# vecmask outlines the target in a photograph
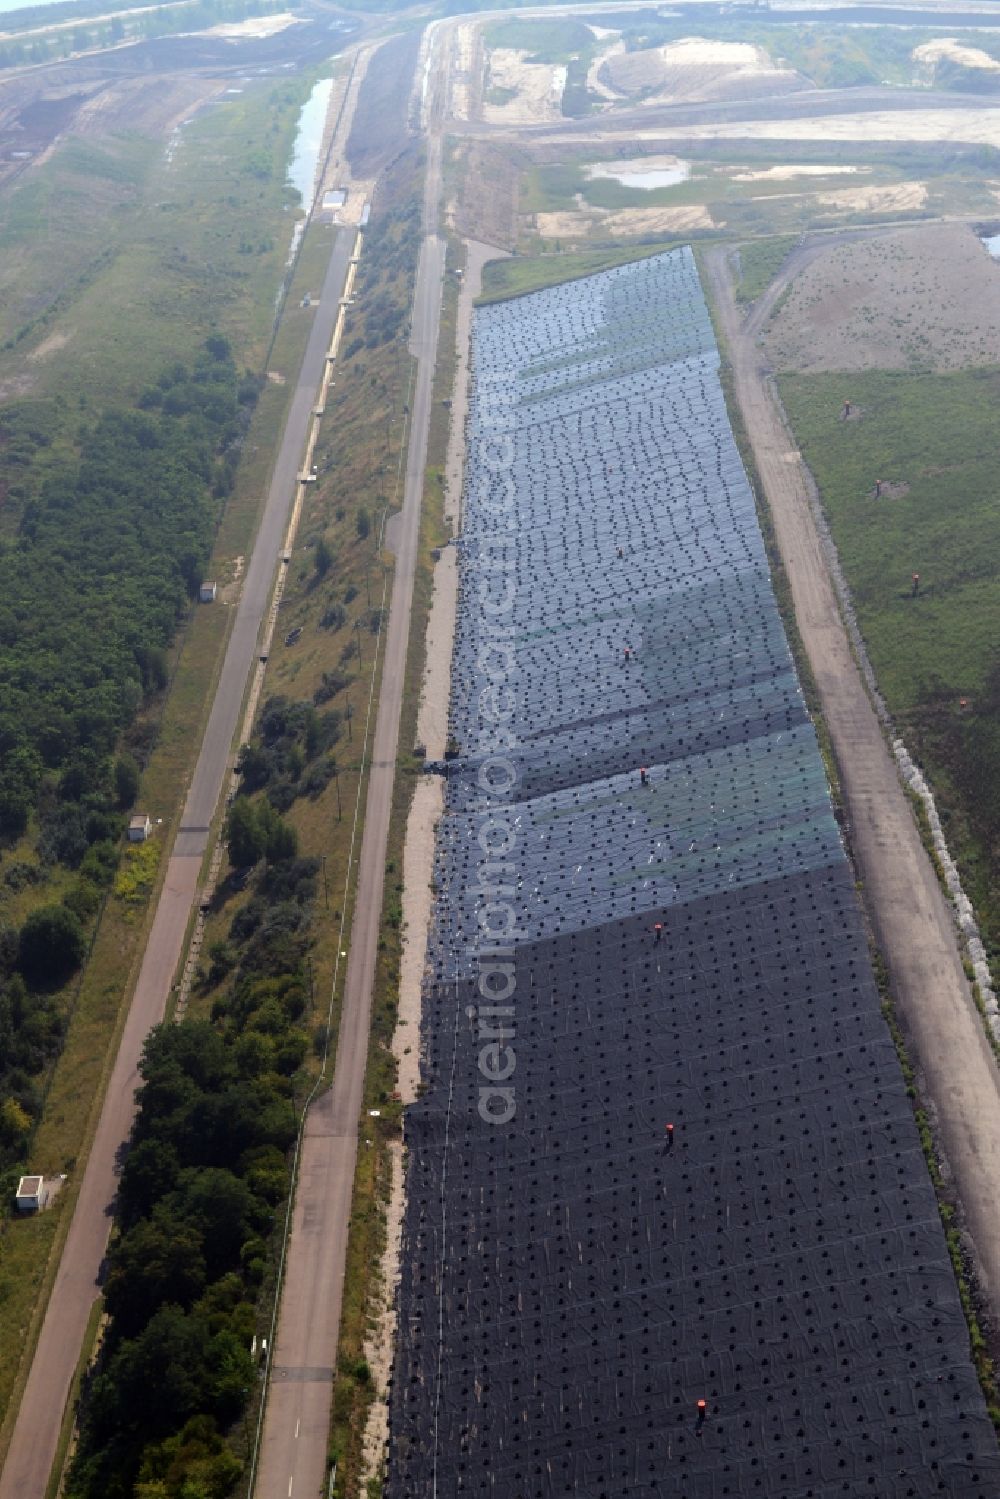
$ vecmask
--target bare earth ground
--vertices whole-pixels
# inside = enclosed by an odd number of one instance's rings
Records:
[[[864,886],[878,944],[887,962],[897,1006],[924,1074],[945,1165],[958,1190],[981,1284],[996,1314],[1000,1306],[1000,1209],[996,1189],[1000,1158],[1000,1078],[960,961],[953,918],[923,845],[889,750],[851,654],[810,505],[810,478],[784,419],[757,340],[756,310],[744,324],[736,308],[725,249],[719,246],[706,253],[706,272],[731,357],[735,390],[769,504],[803,643],[813,671],[837,762],[849,818],[853,851]]]
[[[928,189],[926,183],[921,181],[905,181],[897,183],[865,185],[817,193],[815,200],[819,207],[828,207],[847,214],[903,214],[920,210],[926,202]]]
[[[450,67],[452,108],[455,119],[464,120],[481,117],[482,73],[482,46],[479,26],[474,22],[457,25],[452,31],[452,47]]]
[[[908,140],[935,143],[951,142],[1000,146],[1000,111],[994,107],[911,109],[767,119],[756,119],[737,122],[697,123],[683,126],[683,137],[693,140],[702,139],[816,140],[821,141],[842,140],[886,142]]]
[[[70,128],[75,136],[101,136],[120,131],[133,131],[151,135],[166,134],[226,88],[226,80],[192,75],[161,74],[155,77],[126,77],[110,81],[83,77],[68,66],[25,70],[0,78],[0,185],[17,177],[27,164],[16,159],[12,153],[29,152],[31,166],[47,160],[54,147]]]
[[[608,58],[602,70],[602,76],[618,94],[629,95],[645,91],[644,103],[656,103],[737,98],[752,94],[758,97],[764,92],[778,93],[807,86],[807,81],[791,69],[776,68],[763,48],[748,43],[715,41],[692,37],[650,49],[616,53]]]
[[[791,290],[764,331],[765,348],[772,367],[800,371],[924,368],[943,370],[1000,362],[1000,271],[974,233],[963,224],[919,226],[855,240],[823,251],[791,282]]]
[[[374,180],[366,177],[355,177],[352,173],[346,149],[348,134],[343,122],[352,120],[360,91],[370,61],[377,44],[368,44],[357,49],[352,75],[344,73],[335,78],[328,113],[321,154],[321,179],[317,184],[317,201],[322,203],[322,193],[337,187],[346,187],[347,198],[343,206],[330,215],[334,223],[358,225],[365,202],[370,201],[374,190]],[[340,115],[341,126],[334,135],[334,123]]]
[[[503,149],[489,143],[476,141],[462,144],[461,186],[454,212],[454,230],[465,239],[477,238],[508,250],[515,249],[518,236],[519,175],[518,152]]]
[[[869,167],[850,165],[835,165],[781,164],[759,169],[740,171],[733,171],[729,173],[730,180],[742,182],[790,180],[805,177],[823,177],[865,174],[873,170]]]
[[[528,53],[520,49],[494,48],[489,50],[487,89],[483,104],[483,117],[487,122],[506,125],[536,124],[562,119],[561,102],[566,79],[566,67],[527,62]],[[489,102],[489,90],[493,88],[514,90],[514,97],[502,105]]]
[[[953,38],[939,38],[916,47],[911,55],[918,64],[933,65],[943,60],[959,64],[964,67],[992,72],[1000,71],[1000,63],[979,48],[965,46]]]
[[[537,232],[543,237],[582,241],[597,230],[603,238],[627,238],[632,236],[681,233],[696,229],[713,227],[714,221],[710,212],[704,205],[680,205],[672,207],[618,209],[614,212],[593,208],[545,212],[534,215]]]

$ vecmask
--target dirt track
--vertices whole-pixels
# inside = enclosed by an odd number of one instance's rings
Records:
[[[810,508],[811,478],[788,430],[780,405],[763,369],[755,334],[763,307],[743,326],[735,304],[725,248],[719,247],[706,254],[708,287],[728,343],[736,393],[771,511],[780,552],[789,579],[798,627],[814,674],[833,745],[849,817],[853,849],[879,945],[888,964],[898,1009],[922,1070],[926,1094],[933,1107],[939,1143],[958,1192],[983,1287],[996,1316],[1000,1314],[1000,1224],[996,1188],[1000,1163],[1000,1075],[991,1053],[961,965],[952,917],[919,837],[913,815],[850,651]],[[779,284],[766,299],[770,304],[783,288]]]

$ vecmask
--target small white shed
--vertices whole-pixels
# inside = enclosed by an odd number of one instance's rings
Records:
[[[216,581],[207,581],[201,583],[199,593],[199,602],[204,603],[210,603],[216,601],[218,585]]]
[[[43,1177],[39,1175],[21,1176],[16,1195],[16,1208],[19,1213],[35,1213],[45,1206],[46,1196]]]
[[[145,841],[150,835],[152,828],[151,820],[148,815],[140,813],[131,817],[128,830],[128,841],[136,843]]]

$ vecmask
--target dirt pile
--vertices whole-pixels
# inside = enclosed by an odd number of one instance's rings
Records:
[[[868,368],[945,370],[1000,362],[1000,269],[970,229],[958,224],[920,226],[835,245],[803,269],[764,334],[768,359],[775,369],[804,371],[855,370]]]
[[[660,47],[610,55],[601,70],[601,79],[622,95],[644,95],[646,102],[695,101],[741,98],[802,87],[806,81],[791,69],[776,68],[764,49],[751,44],[711,41],[701,38],[687,38]]]

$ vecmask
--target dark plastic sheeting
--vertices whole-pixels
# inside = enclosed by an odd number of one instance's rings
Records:
[[[905,1085],[880,1010],[852,880],[768,578],[752,497],[727,424],[712,333],[690,252],[679,251],[478,313],[452,718],[456,746],[438,844],[436,923],[429,947],[423,1023],[425,1097],[407,1113],[409,1168],[387,1495],[520,1499],[765,1496],[988,1496],[1000,1492],[1000,1457],[968,1352],[968,1336]],[[479,773],[497,751],[497,729],[482,709],[490,620],[481,587],[500,576],[509,581],[510,788],[485,795]],[[517,916],[507,1012],[483,1022],[484,903],[500,901]],[[512,1058],[516,1113],[503,1125],[481,1117],[484,1044]],[[484,869],[484,825],[506,828],[502,868]],[[490,509],[504,485],[513,509]]]

